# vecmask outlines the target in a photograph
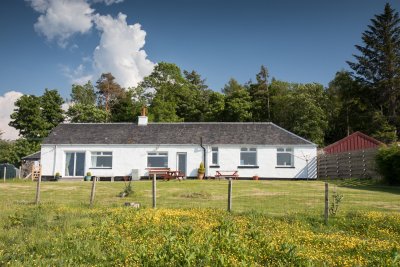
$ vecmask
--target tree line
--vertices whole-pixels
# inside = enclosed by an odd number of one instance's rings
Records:
[[[386,3],[383,13],[375,16],[362,36],[362,45],[355,45],[360,54],[354,55],[354,62],[347,62],[351,71],[340,70],[326,88],[319,83],[291,83],[270,78],[267,66],[261,66],[254,79],[242,84],[232,77],[219,92],[211,89],[197,71],[182,71],[176,64],[164,62],[157,64],[152,73],[137,86],[130,88],[122,88],[111,73],[103,73],[94,85],[89,81],[83,85],[72,85],[68,109],[65,113],[62,109],[64,102],[57,90],[46,90],[42,96],[24,95],[16,102],[10,125],[19,130],[20,138],[14,142],[1,141],[0,157],[0,161],[18,162],[21,157],[39,149],[40,143],[56,125],[64,121],[71,122],[135,122],[143,106],[148,106],[150,122],[262,122],[271,121],[321,146],[332,143],[356,131],[361,131],[386,143],[395,142],[399,136],[400,120],[399,110],[400,86],[400,23],[399,14],[390,5]]]

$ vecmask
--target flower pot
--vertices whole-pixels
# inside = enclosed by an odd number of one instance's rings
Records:
[[[91,176],[85,176],[84,179],[84,181],[91,181]]]
[[[253,176],[253,180],[259,180],[259,176]]]
[[[205,174],[203,173],[198,173],[197,179],[198,178],[200,180],[202,180],[203,179]]]

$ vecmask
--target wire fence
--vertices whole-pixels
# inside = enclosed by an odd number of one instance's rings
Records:
[[[129,182],[99,182],[95,180],[91,182],[40,182],[34,183],[29,181],[21,182],[6,182],[0,184],[0,195],[1,205],[26,204],[33,203],[47,205],[118,207],[126,205],[144,208],[174,209],[207,208],[223,210],[229,210],[233,212],[257,212],[270,215],[301,214],[323,216],[335,213],[340,214],[355,211],[367,211],[400,212],[400,188],[379,185],[372,180],[361,180],[349,179],[345,180],[313,181],[233,180],[186,180],[180,181],[176,180],[168,181],[157,180],[135,181],[130,182],[134,193],[121,198]],[[326,183],[329,187],[326,193]]]

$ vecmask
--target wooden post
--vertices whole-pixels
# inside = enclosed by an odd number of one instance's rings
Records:
[[[35,203],[36,205],[40,204],[40,194],[41,180],[41,176],[40,174],[37,181],[36,196]]]
[[[18,178],[21,179],[21,175],[22,167],[22,166],[19,167],[19,171]]]
[[[232,178],[229,178],[228,187],[228,212],[231,212],[232,208]]]
[[[98,177],[94,176],[93,175],[92,180],[93,178],[91,191],[90,202],[90,203],[91,208],[94,204],[95,194],[96,186],[96,182],[97,178]]]
[[[6,181],[6,167],[4,167],[3,172],[3,178],[5,184]]]
[[[329,209],[328,211],[329,207],[329,192],[328,183],[325,183],[325,202],[324,217],[325,225],[329,224],[328,223],[329,213],[328,215]]]
[[[152,187],[152,207],[155,208],[156,208],[156,175],[155,172],[153,176]]]

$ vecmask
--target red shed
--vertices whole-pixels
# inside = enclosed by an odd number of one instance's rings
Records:
[[[369,136],[358,131],[328,146],[323,149],[326,154],[332,154],[351,151],[358,150],[373,148],[375,148],[381,145],[383,145],[383,143]]]

